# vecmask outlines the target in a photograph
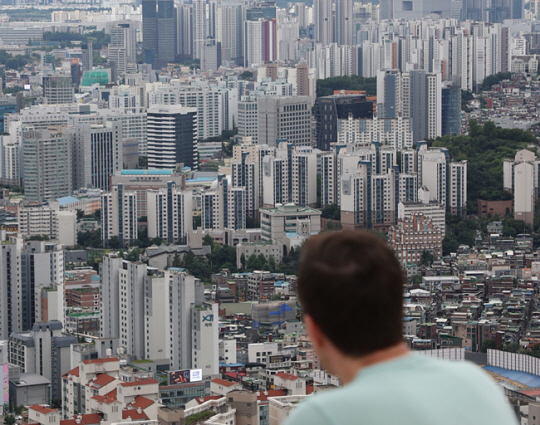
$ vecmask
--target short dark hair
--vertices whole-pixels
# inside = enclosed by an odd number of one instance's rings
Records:
[[[391,249],[379,236],[367,231],[340,231],[312,236],[304,245],[297,284],[297,291],[304,312],[310,315],[324,333],[341,352],[352,356],[361,356],[396,344],[403,340],[402,329],[404,279],[399,262]]]

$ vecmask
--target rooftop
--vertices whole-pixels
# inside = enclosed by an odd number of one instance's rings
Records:
[[[144,169],[136,169],[132,170],[123,170],[121,171],[121,175],[166,175],[170,176],[173,175],[173,170],[156,170],[148,169],[150,170]]]

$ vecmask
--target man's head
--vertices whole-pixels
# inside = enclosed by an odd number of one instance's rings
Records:
[[[367,232],[342,231],[334,233],[326,233],[312,237],[306,243],[303,250],[297,285],[298,294],[303,310],[338,351],[347,356],[360,357],[397,344],[402,341],[403,285],[403,275],[398,261],[386,243],[374,234]]]

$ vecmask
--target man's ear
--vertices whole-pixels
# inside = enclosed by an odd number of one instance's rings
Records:
[[[318,325],[309,314],[304,314],[303,317],[304,323],[314,349],[317,350],[325,346],[327,338],[326,337]]]

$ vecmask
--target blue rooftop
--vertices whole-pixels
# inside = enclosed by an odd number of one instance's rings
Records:
[[[121,175],[171,175],[173,174],[173,170],[152,170],[140,169],[136,169],[134,170],[123,170],[121,171]]]
[[[484,369],[493,372],[497,374],[519,382],[530,387],[536,388],[540,387],[540,376],[532,374],[526,372],[514,371],[493,366],[484,366]]]
[[[229,364],[223,363],[219,363],[220,367],[241,367],[245,365],[242,363],[233,363]]]
[[[57,200],[59,204],[59,206],[62,206],[78,202],[80,201],[79,199],[72,196],[67,196],[59,198]]]

